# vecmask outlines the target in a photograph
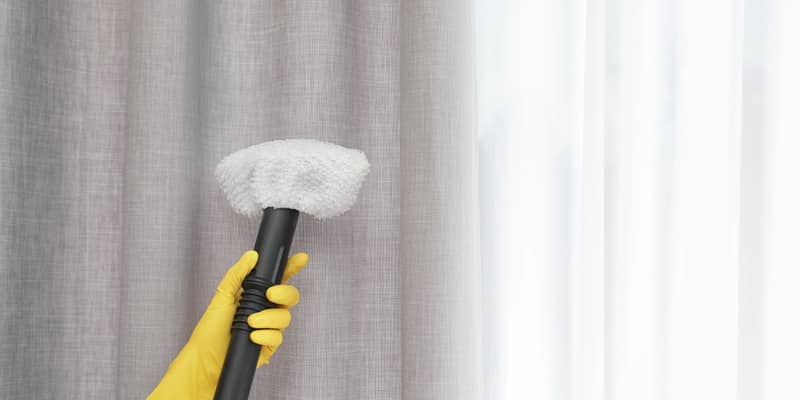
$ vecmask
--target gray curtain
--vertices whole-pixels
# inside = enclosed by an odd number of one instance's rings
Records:
[[[212,177],[213,168],[224,155],[248,145],[276,138],[308,137],[364,149],[373,167],[354,209],[342,217],[324,221],[302,218],[293,248],[311,253],[311,265],[294,282],[303,293],[284,343],[270,365],[258,371],[252,399],[470,399],[481,394],[476,149],[471,3],[452,1],[76,1],[3,0],[0,11],[0,399],[141,399],[149,393],[190,333],[224,271],[253,242],[257,224],[232,213]]]

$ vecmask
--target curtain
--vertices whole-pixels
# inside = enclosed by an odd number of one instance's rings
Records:
[[[6,1],[0,2],[0,388],[2,399],[144,399],[190,334],[224,272],[253,242],[258,221],[245,221],[229,208],[212,176],[215,164],[228,153],[249,145],[276,138],[314,138],[364,150],[373,166],[354,208],[342,217],[324,221],[301,217],[292,249],[310,252],[311,265],[294,281],[303,295],[283,345],[267,367],[258,370],[251,398],[288,399],[465,399],[480,397],[480,278],[478,222],[478,155],[475,106],[472,8],[455,1],[266,1]]]
[[[800,46],[800,4],[790,1],[686,1],[649,0],[553,1],[476,1],[476,15],[480,158],[484,376],[486,399],[799,399],[800,321],[800,210],[800,135]]]

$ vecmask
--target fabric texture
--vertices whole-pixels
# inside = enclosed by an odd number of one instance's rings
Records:
[[[800,245],[800,156],[800,46],[800,2],[776,0],[711,1],[664,0],[538,1],[515,0],[478,0],[476,8],[481,188],[481,232],[483,268],[485,399],[676,400],[714,399],[777,400],[800,398],[798,379],[800,352]]]
[[[282,138],[313,138],[363,150],[372,164],[356,204],[346,215],[322,221],[301,217],[292,250],[309,252],[311,263],[294,282],[303,294],[280,350],[256,374],[253,399],[471,399],[480,395],[477,169],[471,8],[454,1],[268,1],[0,1],[0,347],[0,399],[142,399],[152,390],[190,334],[228,266],[254,242],[258,223],[235,214],[212,176],[215,165],[227,154],[255,143]]]
[[[215,176],[233,209],[241,214],[251,217],[258,217],[266,207],[291,208],[321,219],[340,215],[349,210],[356,201],[360,188],[369,170],[369,163],[362,151],[343,147],[335,144],[306,139],[288,139],[262,143],[245,148],[225,157],[215,168]]]

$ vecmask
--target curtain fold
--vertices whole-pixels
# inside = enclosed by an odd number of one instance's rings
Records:
[[[798,6],[786,1],[515,1],[476,1],[476,19],[481,155],[481,220],[484,299],[485,398],[602,399],[782,399],[799,397],[795,380],[800,348],[797,343],[800,272],[796,241],[798,230],[798,112]],[[485,268],[492,263],[504,266],[500,276]]]
[[[352,211],[327,222],[301,218],[293,248],[311,253],[311,264],[295,281],[303,296],[283,345],[269,366],[258,371],[251,398],[290,399],[466,399],[480,396],[479,308],[480,300],[477,218],[477,160],[471,8],[456,2],[327,2],[8,1],[0,3],[0,330],[0,398],[143,398],[155,386],[171,359],[183,345],[226,268],[253,243],[257,225],[232,213],[212,177],[214,165],[225,155],[244,146],[276,138],[311,137],[365,150],[373,168]]]

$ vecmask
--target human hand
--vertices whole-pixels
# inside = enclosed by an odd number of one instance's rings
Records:
[[[216,292],[207,309],[196,326],[187,343],[170,365],[161,381],[148,398],[152,400],[169,399],[212,399],[214,394],[230,340],[230,328],[239,302],[242,282],[255,265],[259,255],[253,250],[244,253],[240,260],[229,269],[217,288]],[[250,334],[251,341],[262,346],[258,362],[259,367],[267,363],[283,341],[282,331],[289,325],[291,319],[290,308],[299,302],[299,291],[292,285],[280,284],[269,288],[266,293],[267,300],[281,307],[260,311],[249,316],[248,323],[253,330]],[[309,256],[305,253],[298,253],[288,259],[282,282],[284,283],[306,266]]]

